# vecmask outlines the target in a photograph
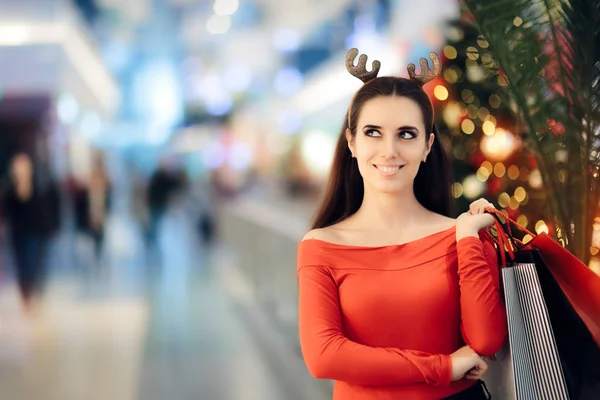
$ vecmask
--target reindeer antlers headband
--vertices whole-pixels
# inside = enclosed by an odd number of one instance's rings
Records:
[[[375,59],[372,63],[372,71],[367,71],[366,69],[367,55],[363,54],[359,57],[358,65],[354,66],[354,60],[359,53],[358,49],[354,48],[349,50],[346,56],[346,67],[349,73],[366,83],[376,78],[381,66],[381,62]],[[421,73],[416,76],[415,69],[415,65],[411,63],[407,68],[411,80],[422,86],[439,76],[441,72],[441,62],[440,58],[435,52],[431,52],[430,57],[433,63],[433,69],[429,68],[428,61],[424,58],[420,58],[420,65]]]
[[[349,50],[346,56],[346,68],[351,74],[359,79],[365,83],[377,77],[381,64],[377,59],[372,62],[372,71],[368,72],[366,69],[367,55],[363,54],[359,57],[358,65],[354,67],[354,60],[359,53],[359,49],[353,48]]]
[[[364,54],[360,55],[357,66],[354,65],[354,60],[359,53],[359,49],[353,48],[346,54],[346,69],[354,76],[361,80],[365,84],[376,78],[381,66],[381,62],[375,59],[372,63],[372,70],[368,72],[366,68],[367,56]],[[418,75],[415,74],[415,65],[411,63],[407,67],[408,72],[411,80],[421,86],[431,81],[441,74],[441,61],[439,57],[435,52],[431,52],[430,57],[433,63],[433,69],[430,69],[428,62],[425,58],[420,58],[420,65],[421,73]],[[348,119],[348,127],[350,127],[351,113],[352,106],[354,102],[354,97],[351,102],[347,117]]]

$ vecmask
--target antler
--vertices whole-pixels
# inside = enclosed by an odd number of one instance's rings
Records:
[[[422,86],[427,83],[439,76],[441,72],[441,61],[439,56],[434,51],[429,54],[433,64],[433,69],[430,69],[428,62],[425,58],[420,58],[420,68],[421,72],[419,76],[415,74],[415,65],[411,63],[407,68],[409,73],[410,79],[418,83]]]
[[[351,74],[359,79],[365,83],[377,77],[381,65],[380,61],[376,60],[372,61],[372,71],[367,71],[366,69],[367,55],[363,54],[359,57],[358,65],[356,67],[354,64],[354,60],[359,53],[359,49],[353,48],[349,50],[346,56],[346,68]]]

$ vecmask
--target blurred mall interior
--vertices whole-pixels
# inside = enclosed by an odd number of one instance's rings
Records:
[[[464,81],[477,82],[485,72],[458,47],[447,44],[461,41],[468,33],[450,25],[460,14],[457,0],[0,0],[0,198],[4,207],[0,216],[0,398],[12,400],[131,400],[135,399],[278,400],[315,400],[331,398],[331,384],[310,378],[301,358],[297,332],[296,247],[309,225],[331,162],[332,153],[346,109],[360,82],[345,71],[344,56],[352,46],[383,62],[381,74],[406,75],[406,65],[435,50],[454,63],[429,89],[448,131],[458,178],[453,194],[461,208],[477,197],[488,196],[511,212],[528,207],[529,211],[513,215],[539,232],[549,230],[533,206],[541,180],[533,163],[510,161],[520,145],[502,121],[506,118],[492,93],[474,102],[464,90],[453,99],[452,84]],[[14,196],[32,186],[38,202],[28,208],[19,205]],[[20,218],[31,228],[22,232],[11,230],[11,223]],[[20,261],[29,268],[21,277],[14,267]],[[481,145],[470,134],[485,131]]]

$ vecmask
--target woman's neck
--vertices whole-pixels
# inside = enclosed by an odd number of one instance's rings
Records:
[[[383,193],[379,192],[375,193],[365,190],[363,201],[360,208],[354,215],[357,221],[362,221],[372,227],[378,227],[382,229],[402,229],[412,225],[416,221],[421,221],[427,216],[428,212],[417,200],[412,189],[403,193]]]

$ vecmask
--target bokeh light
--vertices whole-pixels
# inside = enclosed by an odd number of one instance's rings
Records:
[[[442,85],[437,85],[434,90],[434,94],[437,99],[441,101],[443,101],[447,99],[449,94],[447,88]]]
[[[498,127],[491,136],[485,135],[482,139],[480,145],[481,150],[489,160],[500,161],[506,160],[516,149],[519,143],[512,133]]]
[[[464,133],[468,135],[469,135],[473,133],[475,129],[475,125],[472,120],[468,119],[465,119],[461,124],[461,128]]]

